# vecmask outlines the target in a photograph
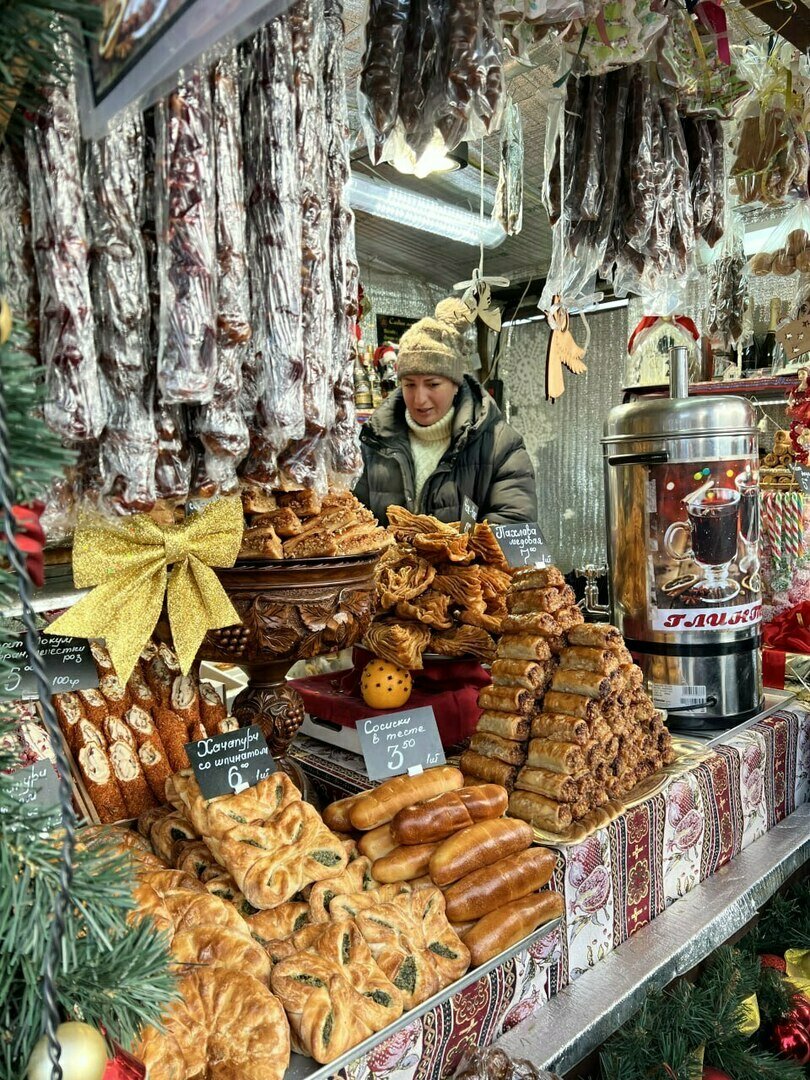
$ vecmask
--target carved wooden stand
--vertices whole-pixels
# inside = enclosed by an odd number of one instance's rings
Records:
[[[237,696],[232,711],[243,727],[254,722],[262,728],[273,756],[282,760],[305,715],[302,697],[286,682],[287,672],[296,661],[330,653],[352,646],[363,637],[375,609],[374,572],[379,554],[370,554],[343,558],[278,562],[245,562],[216,572],[243,623],[206,634],[198,659],[239,664],[247,669],[250,685]]]

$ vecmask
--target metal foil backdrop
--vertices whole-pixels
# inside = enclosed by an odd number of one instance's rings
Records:
[[[627,339],[627,308],[622,308],[587,317],[592,334],[586,358],[588,373],[577,377],[565,371],[566,391],[554,405],[544,400],[545,362],[549,330],[545,322],[532,322],[505,329],[501,367],[513,426],[522,434],[536,471],[539,521],[555,562],[565,571],[590,563],[605,564],[606,554],[601,438],[604,420],[609,408],[621,402]],[[585,331],[580,318],[572,320],[572,330],[577,341],[583,344]]]

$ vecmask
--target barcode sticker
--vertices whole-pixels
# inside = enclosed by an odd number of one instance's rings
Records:
[[[705,704],[707,700],[707,687],[703,685],[679,685],[651,683],[649,688],[652,699],[655,706],[663,709],[687,706],[696,706]]]

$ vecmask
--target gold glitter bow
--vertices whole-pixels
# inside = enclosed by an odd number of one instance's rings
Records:
[[[174,646],[184,675],[189,671],[206,631],[241,622],[211,566],[232,567],[240,550],[244,521],[240,498],[221,498],[179,525],[161,527],[144,514],[114,522],[95,514],[81,515],[74,539],[73,558],[74,582],[77,588],[95,587],[90,593],[60,617],[45,631],[53,634],[105,639],[119,679],[125,684],[157,624],[165,596]],[[167,580],[167,567],[174,566]]]

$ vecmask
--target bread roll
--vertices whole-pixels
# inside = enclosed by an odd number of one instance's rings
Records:
[[[585,745],[591,737],[587,720],[561,714],[544,712],[534,717],[531,723],[531,736],[535,738],[547,738],[581,745]]]
[[[595,623],[585,623],[571,629],[568,636],[570,645],[600,648],[605,648],[611,645],[624,646],[622,635],[617,628],[607,624]]]
[[[323,811],[322,815],[324,823],[331,829],[338,832],[350,832],[352,827],[349,812],[351,808],[360,797],[360,793],[329,804]]]
[[[560,894],[547,891],[540,893],[534,893],[512,902],[482,917],[464,935],[464,941],[470,951],[472,967],[479,966],[523,939],[543,924],[561,916],[564,910],[564,901]]]
[[[572,813],[570,804],[558,802],[537,793],[522,791],[515,791],[510,795],[509,810],[513,815],[538,827],[553,833],[563,833],[572,824]]]
[[[507,904],[538,890],[549,881],[556,865],[557,857],[555,853],[542,847],[533,847],[502,859],[494,864],[475,871],[457,881],[445,890],[446,910],[448,920],[461,921],[479,918]]]
[[[471,787],[466,786],[457,793],[467,809],[474,821],[490,819],[502,816],[506,811],[508,804],[508,792],[500,785],[491,783],[478,785]]]
[[[504,739],[509,739],[520,742],[527,740],[530,733],[530,721],[528,717],[495,711],[485,711],[480,715],[477,725],[477,732],[487,732],[499,736]]]
[[[370,830],[390,821],[400,809],[428,799],[445,791],[458,789],[463,786],[464,778],[461,770],[448,766],[439,766],[414,776],[399,776],[385,782],[377,788],[362,794],[351,808],[349,816],[353,827],[363,831]]]
[[[429,872],[434,883],[440,886],[448,885],[470,873],[477,868],[489,866],[507,856],[526,849],[532,844],[533,835],[531,827],[524,822],[506,818],[501,818],[477,823],[453,835],[438,846],[430,861]]]
[[[400,845],[431,843],[438,842],[473,823],[473,818],[457,792],[448,792],[429,801],[412,807],[407,807],[397,813],[390,825],[391,832],[396,843]]]
[[[431,858],[439,845],[434,843],[405,846],[399,846],[390,853],[374,862],[372,868],[372,874],[376,881],[386,884],[402,881],[409,881],[425,875],[428,871]]]
[[[508,791],[512,790],[517,773],[517,768],[492,758],[486,757],[468,749],[462,754],[460,762],[461,769],[464,774],[473,776],[479,781],[485,781],[500,784]]]
[[[542,568],[530,567],[522,568],[513,575],[511,586],[512,590],[541,589],[552,587],[560,588],[566,585],[564,576],[558,568],[552,566]]]
[[[516,790],[531,791],[561,802],[574,803],[579,800],[581,793],[581,785],[578,777],[563,774],[540,768],[524,767],[518,775],[516,782]]]
[[[532,661],[544,661],[550,658],[551,654],[548,640],[534,633],[529,632],[525,633],[505,633],[498,644],[496,655],[497,659],[520,659]]]
[[[572,774],[581,773],[585,768],[585,757],[581,746],[573,743],[559,742],[543,738],[530,740],[528,750],[527,763],[530,767],[544,769],[554,772],[565,774]]]
[[[492,686],[485,687],[479,692],[478,704],[481,709],[492,710],[528,715],[534,709],[535,695],[533,691],[511,686]]]
[[[587,720],[597,719],[601,714],[601,707],[599,702],[592,698],[582,696],[576,693],[562,693],[551,690],[545,696],[543,703],[544,712],[562,714]]]
[[[598,673],[578,670],[569,670],[558,668],[552,680],[552,690],[556,692],[573,694],[594,699],[604,699],[609,695],[614,684],[610,676]]]
[[[470,750],[488,757],[497,759],[511,765],[523,765],[526,759],[526,746],[524,742],[511,740],[492,734],[477,732],[470,738]]]
[[[387,855],[397,847],[397,843],[393,837],[390,824],[385,824],[364,834],[357,842],[359,852],[373,861]]]
[[[560,660],[560,669],[566,669],[581,670],[605,674],[610,674],[619,668],[619,658],[617,653],[608,649],[600,649],[581,646],[571,646],[562,653]]]

